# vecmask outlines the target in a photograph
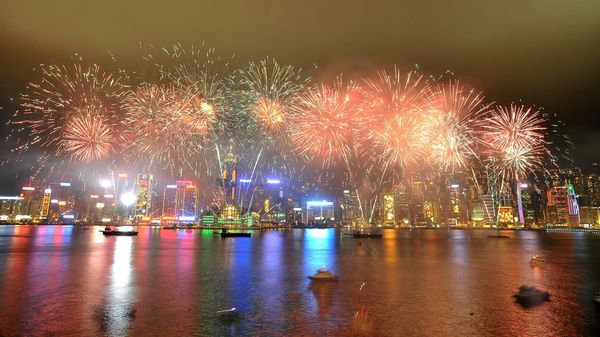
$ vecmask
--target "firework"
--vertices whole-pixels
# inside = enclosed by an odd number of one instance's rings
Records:
[[[479,142],[477,130],[480,120],[489,109],[490,104],[485,104],[483,94],[463,86],[457,81],[452,81],[447,84],[432,87],[428,99],[427,124],[429,129],[428,133],[430,140],[429,159],[433,166],[444,171],[449,170],[453,171],[467,166],[470,160],[478,157],[476,146]]]
[[[542,143],[529,146],[519,146],[517,145],[506,148],[498,152],[497,156],[498,160],[492,161],[492,168],[496,170],[505,181],[518,181],[527,177],[528,174],[533,172],[537,169],[542,166],[543,160],[549,152]]]
[[[283,66],[273,59],[266,59],[257,63],[252,62],[244,69],[240,70],[239,74],[241,89],[249,105],[254,118],[266,132],[270,132],[279,133],[287,121],[291,106],[297,98],[299,94],[306,84],[308,80],[301,76],[301,71],[289,65]]]
[[[310,159],[317,159],[322,161],[324,167],[329,165],[341,159],[348,161],[348,156],[353,153],[366,131],[368,124],[367,118],[353,101],[352,96],[358,92],[356,85],[352,84],[344,87],[339,79],[331,86],[320,84],[310,89],[301,96],[293,108],[296,113],[291,123],[291,137],[297,151]]]
[[[121,78],[101,71],[99,66],[95,65],[85,68],[78,64],[72,66],[43,66],[40,83],[30,83],[26,94],[21,95],[21,118],[14,123],[28,126],[30,144],[38,144],[52,152],[69,154],[71,159],[86,162],[107,158],[123,141],[123,118],[122,99],[127,91],[127,86],[121,83]]]
[[[508,107],[499,106],[491,113],[489,117],[482,120],[482,127],[484,130],[484,141],[493,149],[502,151],[512,148],[529,148],[544,143],[545,120],[541,115],[538,110],[521,106],[512,105]]]
[[[412,71],[404,74],[395,66],[392,72],[380,71],[376,80],[364,79],[365,85],[363,90],[364,98],[362,108],[372,117],[374,122],[368,133],[368,138],[375,147],[365,146],[362,148],[376,153],[372,156],[388,164],[398,164],[404,167],[422,157],[427,141],[427,136],[423,117],[426,101],[425,99],[428,87],[422,76]]]
[[[158,162],[162,168],[173,171],[181,166],[192,167],[191,161],[202,149],[205,139],[210,136],[211,128],[215,115],[212,107],[206,101],[190,92],[181,89],[173,85],[142,85],[130,94],[126,102],[126,108],[128,112],[127,124],[134,132],[131,150],[138,154],[151,165]]]
[[[487,145],[488,163],[505,179],[518,181],[542,166],[543,159],[550,154],[546,147],[546,143],[544,139],[545,121],[537,110],[520,106],[511,105],[510,107],[498,107],[486,118],[482,120],[483,138]]]
[[[418,116],[418,115],[409,114],[405,116],[397,116],[389,120],[383,121],[383,126],[371,132],[370,137],[379,156],[382,161],[389,164],[396,164],[405,167],[420,160],[428,144],[428,141],[426,133],[427,129]]]
[[[72,116],[70,120],[66,123],[62,138],[59,144],[59,153],[63,152],[69,153],[72,159],[86,163],[91,162],[96,160],[107,159],[113,150],[114,144],[114,138],[113,131],[102,115],[92,111],[86,111]]]

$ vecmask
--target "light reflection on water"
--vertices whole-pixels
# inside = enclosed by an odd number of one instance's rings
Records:
[[[141,229],[138,237],[105,237],[95,228],[86,231],[70,226],[0,226],[0,335],[67,336],[94,335],[199,335],[345,335],[350,333],[353,315],[361,308],[367,310],[374,335],[422,336],[471,335],[484,336],[507,335],[599,335],[600,311],[593,304],[590,297],[600,285],[600,236],[564,233],[510,232],[511,239],[488,239],[485,231],[385,231],[383,239],[355,239],[329,229],[254,232],[252,238],[223,239],[209,231]],[[523,282],[550,290],[553,300],[536,308],[524,309],[514,304],[511,295]],[[339,276],[337,284],[311,284],[307,277],[323,265]],[[545,264],[530,266],[527,262],[536,253],[550,260]],[[237,307],[235,314],[217,314],[221,310]]]

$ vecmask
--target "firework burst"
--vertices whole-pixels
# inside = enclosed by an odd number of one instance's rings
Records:
[[[37,144],[57,154],[67,154],[74,160],[86,162],[107,158],[123,141],[125,135],[122,122],[123,116],[122,98],[126,95],[128,89],[120,77],[102,72],[99,66],[83,67],[78,64],[71,66],[43,66],[40,83],[29,83],[28,92],[21,96],[22,115],[14,124],[26,125],[30,133],[29,144]],[[91,121],[94,117],[98,121]]]
[[[253,62],[239,72],[240,86],[252,114],[254,118],[265,132],[279,134],[287,122],[291,107],[306,84],[308,79],[302,77],[300,70],[295,68],[290,65],[284,66],[280,65],[276,60],[268,58],[257,63]]]
[[[429,160],[435,167],[444,171],[449,170],[453,171],[467,167],[469,161],[478,157],[476,146],[479,142],[477,130],[480,120],[489,109],[490,105],[485,103],[483,94],[463,86],[458,82],[451,81],[447,84],[432,87],[428,99],[427,123],[429,130],[430,143]]]
[[[427,136],[423,121],[423,112],[425,107],[428,85],[422,76],[412,71],[404,74],[395,66],[391,73],[384,70],[379,72],[376,80],[364,79],[365,85],[362,91],[365,98],[362,103],[362,107],[373,119],[374,123],[368,133],[368,139],[374,146],[363,146],[363,150],[370,151],[373,157],[387,164],[399,165],[405,167],[421,158],[427,142]]]
[[[291,137],[297,151],[310,159],[322,161],[324,167],[328,166],[341,159],[348,161],[350,155],[354,153],[364,134],[368,125],[367,117],[358,107],[351,96],[358,94],[358,89],[355,84],[343,85],[341,80],[337,80],[332,86],[322,84],[315,86],[300,96],[299,100],[294,107],[295,114],[290,126],[291,130]]]
[[[113,131],[103,116],[92,111],[85,111],[72,116],[70,120],[66,123],[61,142],[60,141],[58,153],[69,153],[72,159],[78,161],[86,163],[98,160],[107,159],[113,151],[114,143],[114,138]]]
[[[484,141],[493,149],[497,149],[503,151],[510,148],[528,148],[544,143],[545,120],[541,115],[538,110],[521,106],[512,105],[508,107],[499,106],[490,114],[488,118],[482,119],[482,127],[484,130]]]
[[[128,112],[127,124],[134,132],[131,150],[138,154],[152,165],[152,163],[157,163],[163,168],[172,172],[182,166],[189,167],[193,166],[190,160],[194,159],[202,148],[205,141],[210,135],[215,116],[213,109],[206,101],[190,92],[171,85],[142,85],[130,94],[126,102],[126,108]]]
[[[505,179],[518,181],[542,166],[545,156],[551,157],[544,140],[545,120],[538,111],[522,106],[511,105],[510,107],[498,107],[490,113],[488,117],[482,120],[482,138],[486,143],[487,147],[488,163]]]

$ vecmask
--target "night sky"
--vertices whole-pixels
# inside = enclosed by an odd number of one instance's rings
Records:
[[[598,106],[600,67],[600,1],[560,0],[448,1],[444,0],[384,1],[342,1],[320,0],[286,1],[247,0],[197,1],[98,1],[93,3],[79,0],[43,1],[3,1],[0,12],[0,104],[3,108],[0,122],[4,123],[13,108],[10,103],[33,77],[32,69],[39,63],[66,63],[75,52],[91,63],[106,64],[112,62],[108,50],[126,65],[134,67],[140,60],[140,43],[166,47],[178,42],[185,46],[198,45],[204,41],[226,57],[235,54],[235,62],[241,66],[249,60],[272,56],[283,62],[312,69],[316,63],[322,73],[366,73],[394,63],[411,68],[417,64],[424,72],[438,74],[451,70],[458,77],[486,91],[489,99],[504,104],[516,101],[542,107],[549,112],[557,113],[568,124],[568,133],[575,143],[577,164],[589,171],[593,162],[600,162],[600,113]]]

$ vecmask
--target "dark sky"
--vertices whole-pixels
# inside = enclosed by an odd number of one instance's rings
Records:
[[[57,1],[39,0],[35,1],[4,1],[0,8],[0,104],[7,106],[8,99],[15,96],[32,76],[31,68],[40,63],[63,63],[76,52],[89,62],[109,63],[108,50],[116,55],[120,61],[131,65],[140,60],[139,43],[169,46],[178,41],[187,46],[205,41],[224,55],[234,54],[240,65],[249,59],[267,56],[307,68],[316,63],[324,70],[364,71],[393,63],[409,67],[418,64],[423,71],[436,74],[449,70],[485,90],[491,99],[503,103],[520,100],[527,104],[544,107],[546,111],[558,113],[567,122],[569,134],[575,141],[577,162],[585,168],[595,161],[600,161],[600,112],[598,105],[600,66],[600,1],[584,0],[517,0],[487,1],[473,0],[353,1],[314,0],[294,1],[238,0],[202,1],[89,1],[75,0]],[[12,113],[5,108],[1,114]]]

